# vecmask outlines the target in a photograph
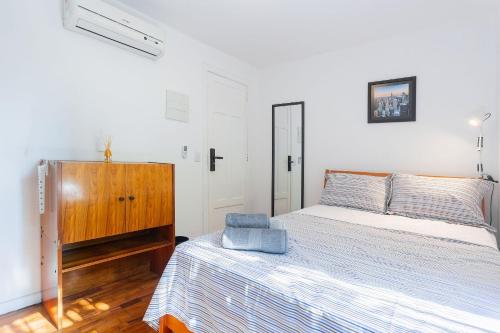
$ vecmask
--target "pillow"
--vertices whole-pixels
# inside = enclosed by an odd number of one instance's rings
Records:
[[[327,183],[324,189],[319,203],[324,205],[348,207],[380,213],[385,213],[386,211],[391,176],[385,177],[381,177],[341,173],[332,173],[327,175]]]
[[[392,193],[388,209],[389,214],[403,215],[408,217],[440,220],[452,223],[470,225],[484,227],[493,230],[485,221],[481,208],[481,204],[484,197],[487,193],[491,193],[493,186],[491,182],[479,179],[451,178],[439,178],[397,174],[392,178]]]

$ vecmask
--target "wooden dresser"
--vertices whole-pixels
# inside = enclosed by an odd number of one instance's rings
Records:
[[[153,163],[113,163],[89,162],[50,161],[46,180],[45,195],[45,213],[41,215],[41,244],[42,300],[49,314],[59,329],[64,327],[64,306],[63,299],[84,293],[88,290],[126,278],[140,269],[147,269],[160,275],[174,250],[175,242],[174,182],[174,165]]]

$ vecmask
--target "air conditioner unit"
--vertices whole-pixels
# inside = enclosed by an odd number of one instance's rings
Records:
[[[154,59],[160,58],[164,52],[164,33],[157,25],[105,2],[98,0],[64,0],[64,10],[63,21],[64,27],[72,31],[79,32],[112,44],[126,50]]]

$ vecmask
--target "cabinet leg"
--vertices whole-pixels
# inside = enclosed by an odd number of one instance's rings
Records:
[[[172,246],[167,247],[165,248],[161,248],[152,252],[151,259],[151,271],[159,275],[161,275],[163,272],[173,252],[174,248],[173,244]]]

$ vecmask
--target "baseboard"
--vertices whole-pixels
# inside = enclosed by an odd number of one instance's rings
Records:
[[[21,309],[27,307],[31,305],[38,304],[41,302],[41,292],[37,292],[32,294],[24,296],[11,300],[5,301],[0,304],[0,315],[1,315]]]

